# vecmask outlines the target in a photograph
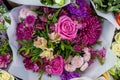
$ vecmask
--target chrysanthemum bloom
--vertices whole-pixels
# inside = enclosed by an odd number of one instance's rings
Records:
[[[94,17],[88,17],[90,18],[86,18],[81,21],[82,25],[82,28],[79,30],[81,30],[80,35],[79,37],[84,45],[85,46],[89,45],[93,45],[99,38],[100,37],[102,28],[100,22],[98,18]]]

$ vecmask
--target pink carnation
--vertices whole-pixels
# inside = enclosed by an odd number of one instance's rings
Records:
[[[50,74],[61,75],[64,69],[65,63],[64,58],[63,60],[62,56],[59,56],[55,58],[51,61],[50,61],[49,65],[46,66],[46,73]]]
[[[75,25],[71,18],[70,18],[67,16],[61,16],[58,21],[59,22],[55,24],[55,31],[63,38],[61,39],[69,40],[74,39],[76,36],[78,30]]]

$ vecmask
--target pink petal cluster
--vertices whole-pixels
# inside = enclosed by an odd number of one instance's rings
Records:
[[[64,69],[65,63],[64,58],[63,60],[62,56],[59,56],[55,58],[48,63],[50,64],[45,67],[46,69],[46,73],[50,74],[61,75]]]
[[[61,36],[63,40],[70,40],[75,38],[78,30],[75,25],[71,18],[67,16],[61,16],[58,21],[59,22],[55,24],[55,31]]]
[[[25,20],[25,24],[28,26],[33,26],[35,22],[35,17],[30,15],[26,17]]]
[[[7,68],[8,65],[11,61],[10,57],[11,59],[11,57],[10,53],[5,54],[7,55],[0,55],[0,68]]]
[[[20,23],[17,28],[17,33],[16,31],[17,39],[20,40],[28,40],[33,37],[33,31],[34,31],[33,27],[26,27],[25,28],[24,23]]]
[[[33,61],[29,58],[25,58],[23,62],[26,69],[35,71],[35,72],[40,70],[40,63],[38,62],[33,63],[35,62],[31,62]]]

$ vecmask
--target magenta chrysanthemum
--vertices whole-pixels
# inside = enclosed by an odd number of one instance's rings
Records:
[[[82,42],[84,45],[85,46],[94,44],[98,39],[100,36],[102,28],[99,20],[97,19],[99,18],[93,17],[89,17],[91,18],[86,18],[81,21],[82,25],[80,36],[80,38],[82,41]]]
[[[25,24],[28,26],[33,26],[35,22],[35,16],[30,16],[32,15],[28,16],[27,16],[25,20]]]

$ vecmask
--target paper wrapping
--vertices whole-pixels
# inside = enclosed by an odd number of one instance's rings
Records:
[[[20,6],[22,7],[17,7],[13,9],[10,13],[11,20],[11,24],[7,31],[7,35],[8,33],[10,47],[12,48],[13,54],[13,61],[9,69],[9,72],[18,77],[22,78],[24,80],[38,80],[39,74],[40,73],[36,73],[25,69],[23,62],[23,57],[18,53],[17,52],[17,51],[19,47],[19,46],[16,40],[17,36],[16,38],[16,29],[17,25],[19,22],[19,17],[18,19],[20,9],[24,7],[29,7],[27,6]],[[105,20],[103,24],[103,27],[101,36],[99,40],[103,41],[101,46],[97,46],[94,48],[98,49],[102,49],[100,48],[105,47],[107,51],[107,53],[106,60],[104,65],[101,65],[97,60],[82,74],[81,75],[81,76],[88,77],[94,80],[108,70],[112,67],[113,67],[114,63],[117,59],[115,55],[114,55],[110,49],[110,47],[113,37],[115,29],[115,28],[112,24]],[[42,78],[42,80],[60,80],[60,77],[55,75],[52,75],[52,77],[48,77],[45,73]]]

